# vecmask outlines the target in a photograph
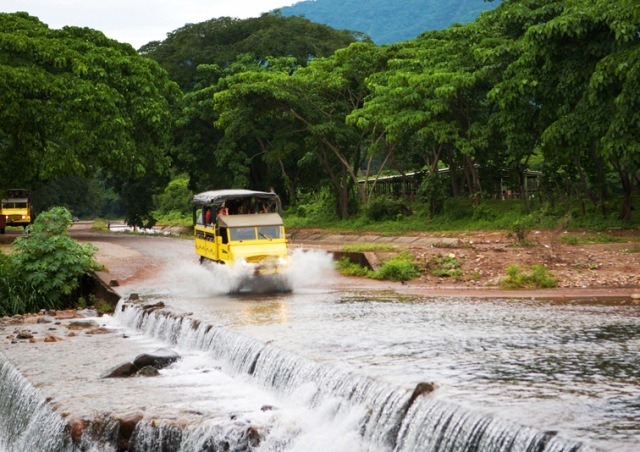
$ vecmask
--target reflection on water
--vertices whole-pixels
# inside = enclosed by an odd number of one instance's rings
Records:
[[[288,320],[287,314],[288,306],[279,297],[266,297],[257,303],[255,300],[245,300],[237,296],[236,300],[242,305],[241,314],[241,318],[244,325],[256,324],[279,323],[286,323]]]

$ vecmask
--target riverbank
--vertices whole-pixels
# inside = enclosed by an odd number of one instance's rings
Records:
[[[409,236],[387,237],[372,235],[358,235],[328,234],[318,230],[291,231],[291,242],[293,246],[339,251],[346,245],[391,245],[396,251],[386,252],[372,252],[380,262],[395,252],[406,250],[413,254],[422,267],[429,268],[431,260],[438,257],[451,256],[460,262],[460,277],[433,276],[427,269],[420,278],[404,283],[381,282],[357,278],[340,278],[343,285],[383,288],[429,296],[467,296],[478,297],[566,299],[571,297],[588,298],[632,298],[640,302],[640,248],[638,235],[630,233],[603,236],[596,233],[559,233],[551,231],[533,231],[529,246],[518,245],[506,232],[454,232],[446,234],[417,234]],[[544,265],[558,281],[558,288],[530,290],[502,290],[499,285],[509,265],[516,265],[524,272],[528,271],[535,265]]]
[[[372,251],[373,260],[380,262],[395,253],[405,250],[413,254],[419,263],[426,268],[434,257],[453,255],[460,264],[460,278],[434,276],[426,271],[418,278],[404,283],[342,276],[335,272],[326,284],[338,290],[347,287],[359,290],[388,290],[425,296],[446,296],[565,299],[570,298],[640,300],[640,236],[634,232],[586,233],[559,233],[555,231],[532,231],[529,246],[520,246],[505,232],[470,231],[430,234],[423,233],[404,236],[383,236],[367,234],[335,234],[320,230],[296,229],[287,231],[291,248],[320,249],[330,252],[342,251],[345,245],[384,245],[394,247],[391,251]],[[91,231],[91,222],[74,223],[71,233],[78,240],[92,243],[98,248],[97,259],[106,269],[98,274],[106,283],[113,282],[124,286],[137,284],[155,278],[162,268],[182,262],[197,262],[192,241],[183,238]],[[558,287],[553,289],[527,290],[503,290],[498,286],[509,265],[517,265],[524,273],[537,264],[545,266],[558,281]],[[0,238],[7,244],[14,238],[9,234]]]

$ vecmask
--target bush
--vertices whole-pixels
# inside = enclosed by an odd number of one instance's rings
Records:
[[[419,277],[421,273],[421,268],[414,260],[413,256],[407,252],[402,252],[383,263],[380,269],[376,272],[367,269],[356,263],[353,263],[347,256],[336,262],[336,267],[339,272],[346,276],[357,276],[383,280],[400,281],[405,281]]]
[[[191,215],[192,206],[191,205],[193,194],[188,188],[189,178],[187,175],[180,175],[168,183],[163,193],[153,197],[153,201],[155,212],[158,216],[162,216],[174,211],[179,212],[184,215]]]
[[[358,264],[353,262],[347,257],[344,257],[335,263],[337,271],[345,276],[352,276],[369,277],[372,272]]]
[[[291,209],[291,213],[301,218],[304,218],[310,220],[319,220],[324,221],[336,220],[337,218],[335,206],[336,205],[334,196],[328,188],[323,188],[317,193],[312,193],[304,195],[295,208]]]
[[[485,220],[490,221],[495,220],[497,216],[494,210],[484,203],[479,205],[473,208],[472,220],[477,221]]]
[[[427,202],[429,205],[429,217],[432,218],[436,215],[441,213],[446,199],[445,185],[439,176],[438,172],[433,173],[428,173],[423,180],[418,190],[418,194],[422,200]]]
[[[91,244],[80,245],[69,236],[68,230],[72,222],[71,214],[64,207],[54,207],[50,211],[40,214],[30,228],[30,234],[15,240],[14,247],[16,253],[11,257],[15,264],[16,270],[20,272],[20,278],[28,288],[33,289],[35,295],[48,307],[62,308],[72,306],[72,295],[79,286],[80,278],[84,275],[101,267],[92,259],[97,249]]]
[[[380,269],[371,276],[374,278],[395,281],[405,281],[417,278],[421,273],[421,268],[414,260],[413,256],[407,252],[403,252],[384,262]]]
[[[451,221],[457,221],[471,218],[473,215],[473,207],[469,200],[464,198],[448,198],[444,203],[444,214],[447,219]]]
[[[397,200],[387,197],[375,197],[363,208],[364,214],[368,219],[372,221],[395,220],[403,217],[403,213],[402,204]]]
[[[34,287],[28,284],[25,280],[20,278],[21,273],[14,261],[13,256],[6,255],[0,250],[0,316],[12,315],[38,311],[43,308],[47,309],[55,307],[47,297],[40,297]]]
[[[501,288],[506,289],[533,288],[553,288],[557,286],[557,280],[554,276],[550,274],[545,266],[539,264],[533,266],[531,273],[527,274],[521,273],[519,266],[513,265],[507,267],[507,276],[501,280],[500,284]]]

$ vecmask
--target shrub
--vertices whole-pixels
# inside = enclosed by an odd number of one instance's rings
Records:
[[[550,274],[545,266],[539,264],[533,266],[531,274],[521,273],[519,266],[513,265],[507,267],[507,276],[501,280],[500,284],[501,288],[506,289],[533,288],[552,288],[557,286],[557,280],[554,276]]]
[[[311,220],[315,219],[324,221],[337,219],[336,211],[335,204],[336,206],[335,197],[327,187],[321,189],[318,193],[310,193],[303,196],[299,201],[297,205],[290,213],[292,213],[299,217]]]
[[[447,199],[444,203],[444,213],[446,217],[449,221],[457,221],[467,219],[473,216],[473,208],[471,204],[468,199],[451,197]]]
[[[395,281],[405,281],[417,278],[421,274],[419,265],[414,260],[413,256],[407,252],[403,252],[384,262],[380,269],[371,276],[374,278]]]
[[[415,262],[413,257],[410,253],[402,252],[383,263],[380,269],[376,272],[370,270],[352,262],[347,256],[336,262],[336,267],[339,272],[346,276],[357,276],[383,280],[401,281],[405,281],[419,277],[421,273],[421,267]]]
[[[433,173],[428,173],[422,181],[418,190],[418,194],[422,200],[426,201],[429,205],[429,217],[432,218],[436,215],[442,213],[446,198],[445,185],[439,176],[438,172]]]
[[[532,226],[531,225],[532,221],[530,216],[527,216],[514,221],[511,226],[511,230],[507,236],[515,241],[515,244],[519,246],[531,246],[532,244],[528,237],[531,231]]]
[[[54,307],[48,298],[39,296],[34,287],[29,284],[22,279],[20,270],[16,266],[12,255],[6,255],[0,251],[0,316],[20,314],[31,312],[35,312],[43,308],[48,309]]]
[[[335,263],[337,269],[342,275],[347,276],[356,276],[365,277],[370,276],[371,271],[365,268],[358,264],[353,262],[347,257],[344,257]]]
[[[171,180],[165,188],[163,193],[153,196],[154,209],[160,217],[174,211],[186,215],[191,215],[191,201],[193,194],[188,188],[189,179],[188,175],[178,175],[175,179]]]
[[[54,207],[50,211],[40,214],[30,228],[30,234],[15,240],[14,247],[16,252],[12,257],[23,281],[27,287],[32,288],[37,296],[42,300],[46,300],[47,307],[63,308],[70,305],[72,300],[71,294],[78,288],[81,276],[101,267],[92,259],[97,249],[91,244],[80,245],[69,236],[68,230],[72,222],[71,214],[64,207]]]
[[[489,206],[485,204],[481,204],[474,207],[473,210],[472,220],[477,221],[485,220],[490,221],[496,219],[497,215],[494,210],[489,207]]]

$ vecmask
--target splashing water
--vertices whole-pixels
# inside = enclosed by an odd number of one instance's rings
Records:
[[[290,254],[291,262],[288,267],[276,275],[255,276],[248,270],[239,266],[232,267],[214,263],[209,263],[201,265],[194,263],[182,263],[179,268],[169,268],[163,278],[170,285],[166,288],[172,295],[193,296],[211,296],[242,292],[261,293],[269,293],[288,292],[308,288],[321,287],[325,284],[333,270],[331,254],[320,250],[305,251],[297,249]]]

